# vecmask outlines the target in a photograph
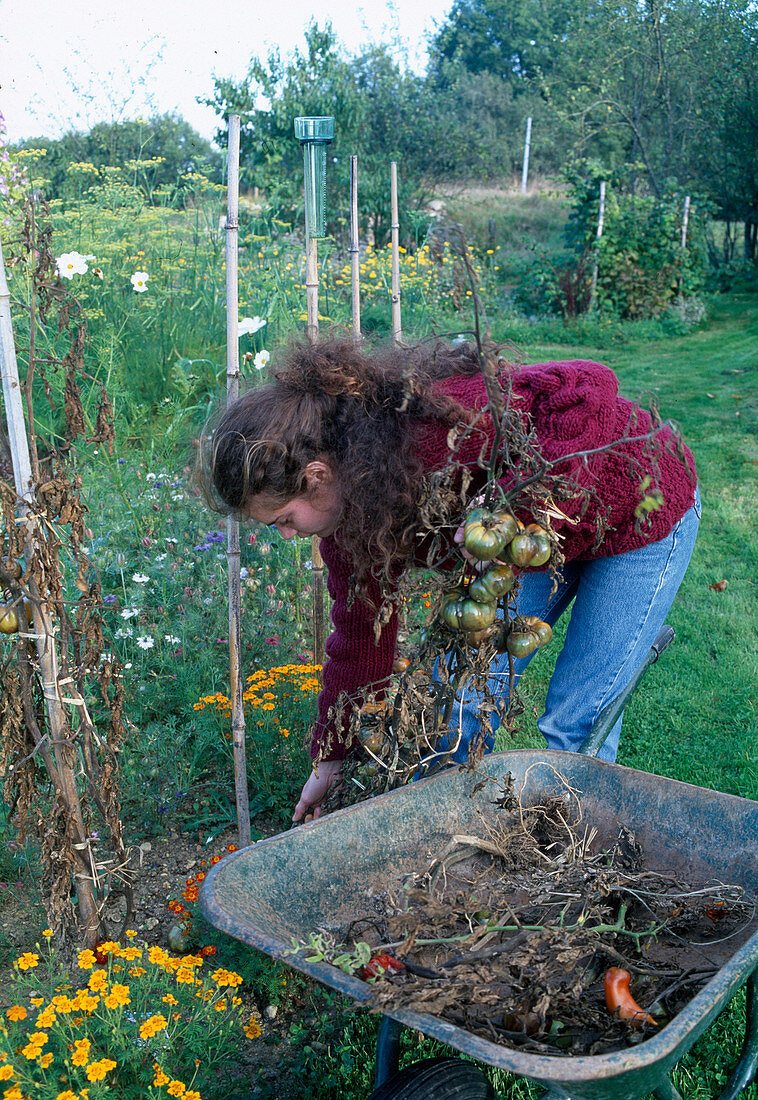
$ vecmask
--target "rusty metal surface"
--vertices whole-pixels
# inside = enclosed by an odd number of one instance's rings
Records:
[[[390,880],[413,870],[433,856],[453,833],[473,831],[482,819],[497,815],[491,783],[476,791],[477,778],[453,769],[256,844],[226,858],[209,872],[200,891],[200,906],[205,917],[219,929],[361,1002],[371,996],[367,984],[335,968],[289,955],[293,939],[306,939],[312,931],[338,929],[354,917],[372,914],[371,899]],[[614,837],[619,823],[634,831],[651,865],[686,876],[734,883],[758,894],[758,803],[578,755],[538,749],[492,754],[479,769],[497,780],[510,772],[527,803],[561,791],[558,772],[580,793],[586,816],[598,829],[601,843]],[[542,1083],[558,1095],[601,1100],[641,1097],[656,1087],[758,966],[758,932],[754,933],[679,1014],[657,1034],[626,1050],[595,1056],[570,1057],[534,1055],[497,1045],[434,1017],[410,1011],[393,1012],[392,1017],[483,1062]]]

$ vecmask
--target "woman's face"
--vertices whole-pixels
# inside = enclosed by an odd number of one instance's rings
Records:
[[[330,468],[322,463],[313,461],[306,469],[306,491],[284,502],[266,493],[259,494],[249,499],[244,509],[244,514],[254,521],[276,527],[284,539],[316,536],[324,538],[333,534],[339,525],[342,513],[342,500]]]

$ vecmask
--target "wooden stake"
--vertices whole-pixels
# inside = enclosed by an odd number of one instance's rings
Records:
[[[402,343],[402,334],[400,292],[399,245],[399,222],[397,176],[397,164],[394,160],[391,164],[391,289],[392,311],[392,330],[393,340],[396,345]]]
[[[350,185],[351,215],[351,235],[350,242],[351,268],[352,308],[352,329],[355,339],[359,340],[361,336],[360,303],[360,268],[358,214],[358,159],[357,155],[352,155],[350,161],[351,168]]]
[[[522,194],[526,194],[527,190],[527,184],[531,138],[532,118],[528,117],[527,119],[525,143],[522,170],[522,175],[521,190]]]
[[[606,191],[606,183],[604,180],[600,182],[599,201],[599,212],[597,229],[596,234],[596,247],[591,284],[590,302],[589,307],[590,311],[595,308],[598,273],[598,248],[603,232]]]
[[[241,565],[239,522],[229,515],[226,522],[227,540],[229,627],[230,692],[232,710],[232,731],[238,835],[240,848],[251,844],[251,831],[246,761],[245,723],[241,663]],[[227,375],[227,404],[237,399],[240,387],[238,315],[238,246],[240,117],[233,115],[229,117],[228,138],[226,244]]]

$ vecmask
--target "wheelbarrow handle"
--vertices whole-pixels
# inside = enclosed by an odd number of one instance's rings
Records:
[[[618,696],[605,706],[596,719],[587,736],[579,748],[578,752],[585,755],[596,756],[624,709],[629,698],[636,688],[646,671],[658,658],[674,639],[676,633],[670,625],[663,624],[645,658],[627,685]]]

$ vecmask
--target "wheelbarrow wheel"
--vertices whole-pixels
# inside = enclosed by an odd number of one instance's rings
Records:
[[[495,1094],[491,1084],[479,1068],[471,1062],[453,1058],[434,1058],[413,1063],[395,1075],[370,1094],[369,1100],[448,1100],[495,1100]]]

